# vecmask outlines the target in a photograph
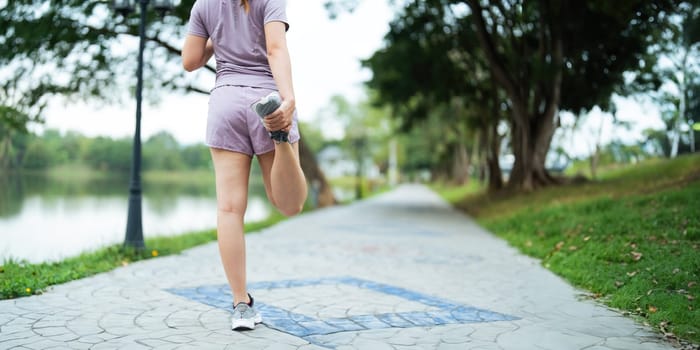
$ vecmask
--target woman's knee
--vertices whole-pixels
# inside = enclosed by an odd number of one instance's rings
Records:
[[[224,214],[244,216],[246,209],[246,203],[238,203],[231,201],[220,201],[218,204],[218,209],[219,213]]]
[[[303,209],[303,204],[299,205],[292,205],[280,206],[276,206],[279,211],[285,216],[287,217],[291,217],[300,214]]]

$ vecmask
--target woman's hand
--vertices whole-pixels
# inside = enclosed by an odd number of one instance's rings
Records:
[[[264,118],[263,119],[263,123],[265,127],[268,131],[275,131],[282,130],[288,132],[291,130],[295,108],[295,101],[291,99],[283,100],[279,108]]]

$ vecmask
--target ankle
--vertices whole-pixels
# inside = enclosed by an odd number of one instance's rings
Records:
[[[244,303],[252,307],[253,305],[253,300],[252,296],[248,293],[244,296],[246,297],[238,298],[234,297],[234,304],[233,302],[234,307],[239,304],[242,303]]]

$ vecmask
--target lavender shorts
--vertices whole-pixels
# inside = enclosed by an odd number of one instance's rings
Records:
[[[250,156],[264,154],[274,150],[274,142],[270,137],[268,132],[264,127],[260,117],[252,110],[251,105],[274,90],[269,89],[243,86],[231,86],[225,85],[214,88],[210,95],[206,137],[205,142],[209,147],[242,153]],[[300,135],[298,130],[297,115],[295,110],[292,128],[289,134],[290,143],[295,143],[299,141]]]

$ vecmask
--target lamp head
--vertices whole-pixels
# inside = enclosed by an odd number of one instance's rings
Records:
[[[170,11],[174,9],[174,5],[172,0],[152,0],[153,8],[161,14],[161,16],[164,16],[166,12]]]
[[[112,6],[115,11],[119,13],[123,16],[125,17],[129,15],[130,13],[134,12],[134,7],[133,0],[113,0],[112,2]]]

